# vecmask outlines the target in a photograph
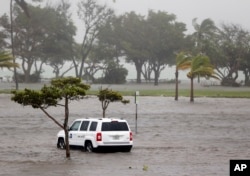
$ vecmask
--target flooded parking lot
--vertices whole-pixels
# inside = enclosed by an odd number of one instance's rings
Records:
[[[249,109],[250,99],[203,98],[196,98],[194,103],[190,103],[188,98],[180,97],[178,102],[174,101],[173,97],[140,97],[138,108],[138,133],[134,135],[134,146],[131,153],[86,153],[79,150],[71,150],[71,160],[65,159],[65,151],[56,149],[56,134],[60,129],[39,110],[28,107],[24,107],[11,101],[9,95],[0,95],[0,136],[1,141],[0,146],[0,176],[31,176],[35,175],[40,176],[59,176],[64,175],[71,176],[94,175],[120,175],[125,176],[132,175],[136,176],[145,175],[182,176],[204,175],[208,176],[221,175],[229,175],[229,159],[250,159],[250,107]],[[102,117],[101,104],[96,97],[92,97],[76,102],[70,103],[70,122],[76,118],[85,117]],[[125,97],[131,100],[130,104],[124,105],[120,103],[111,103],[107,111],[107,116],[112,117],[120,117],[128,120],[133,131],[135,131],[135,104],[133,104],[133,97]],[[63,120],[64,112],[62,108],[50,108],[49,112],[58,119]]]

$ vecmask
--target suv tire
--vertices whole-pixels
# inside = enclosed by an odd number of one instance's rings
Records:
[[[91,142],[90,141],[86,141],[85,146],[85,151],[90,153],[93,152],[93,146]]]
[[[123,149],[122,152],[130,152],[132,148],[133,147],[127,147]]]
[[[60,138],[58,139],[57,148],[61,149],[65,149],[65,143],[63,138]]]

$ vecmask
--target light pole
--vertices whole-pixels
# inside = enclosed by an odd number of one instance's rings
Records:
[[[138,106],[139,100],[138,102],[139,91],[136,91],[135,94],[135,103],[136,107],[135,118],[135,132],[137,135],[137,126],[138,112]]]

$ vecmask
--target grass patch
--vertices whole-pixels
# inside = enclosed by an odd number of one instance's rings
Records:
[[[241,91],[243,90],[239,91],[238,90],[232,91],[216,90],[198,90],[194,92],[194,95],[197,97],[211,97],[220,98],[224,97],[229,98],[250,98],[250,91]]]
[[[250,98],[250,89],[240,90],[236,88],[237,89],[232,90],[216,89],[205,89],[199,90],[201,89],[194,90],[194,96],[197,97],[204,97],[223,98]],[[173,89],[164,89],[160,90],[154,89],[155,90],[152,89],[148,90],[140,90],[140,96],[157,96],[174,97],[175,95],[175,90]],[[189,97],[190,95],[190,90],[188,89],[180,89],[179,92],[179,97]],[[122,91],[116,90],[124,96],[134,96],[135,92],[134,90],[128,90]],[[98,94],[98,90],[89,90],[85,93],[88,95],[96,95]],[[9,90],[5,89],[7,90],[0,90],[0,94],[10,94],[12,90]]]
[[[0,94],[10,94],[12,90],[9,90],[5,89],[7,90],[3,89],[5,90],[0,90]]]
[[[248,91],[238,90],[230,91],[218,90],[214,90],[208,89],[210,90],[194,90],[194,96],[197,97],[204,97],[223,98],[250,98],[250,90]],[[173,90],[141,90],[140,92],[140,96],[159,96],[174,97],[175,95],[175,91]],[[188,89],[181,89],[183,90],[179,90],[179,96],[188,97],[190,96],[190,90]],[[132,91],[128,90],[129,91],[118,91],[124,96],[134,96],[135,92],[136,91]],[[97,95],[98,91],[95,91],[91,90],[86,92],[88,93],[86,94],[93,95]]]

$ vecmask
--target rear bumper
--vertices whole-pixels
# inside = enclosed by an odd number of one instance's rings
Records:
[[[131,145],[124,145],[120,146],[99,146],[96,148],[95,149],[96,152],[130,152],[133,146]]]

